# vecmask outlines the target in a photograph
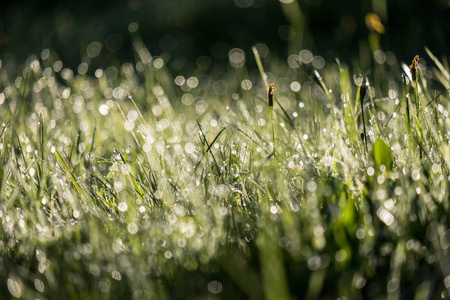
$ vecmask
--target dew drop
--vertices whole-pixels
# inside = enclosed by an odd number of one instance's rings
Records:
[[[138,231],[138,227],[135,223],[131,222],[133,223],[128,224],[127,229],[129,233],[133,235],[137,233]]]
[[[120,202],[118,206],[119,211],[123,212],[127,211],[128,207],[127,203],[125,202]]]

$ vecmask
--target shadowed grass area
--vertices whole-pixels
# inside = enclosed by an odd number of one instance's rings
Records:
[[[31,56],[17,77],[0,68],[0,201],[0,289],[2,294],[25,298],[91,299],[95,298],[172,299],[335,299],[339,297],[350,299],[425,299],[448,298],[450,286],[449,171],[449,68],[429,52],[428,65],[418,61],[417,72],[412,78],[408,67],[392,56],[377,65],[374,74],[354,74],[345,63],[314,61],[311,52],[304,50],[283,62],[272,56],[261,61],[255,49],[259,70],[247,70],[243,51],[230,55],[230,65],[226,73],[196,71],[188,75],[169,74],[161,57],[151,57],[137,62],[95,70],[95,77],[74,74],[49,50],[38,59]],[[273,82],[277,90],[272,89],[273,107],[269,106],[267,84]]]

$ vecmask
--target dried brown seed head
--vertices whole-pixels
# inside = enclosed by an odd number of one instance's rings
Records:
[[[417,71],[418,67],[419,55],[416,55],[412,61],[412,65],[411,63],[410,68],[411,77],[414,82],[417,80]]]
[[[268,91],[268,97],[269,103],[269,107],[273,107],[273,100],[274,92],[276,89],[274,86],[273,82],[272,84],[270,84]]]

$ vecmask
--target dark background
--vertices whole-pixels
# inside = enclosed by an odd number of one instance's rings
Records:
[[[446,0],[348,0],[344,1],[328,0],[300,0],[287,5],[277,0],[135,0],[113,1],[75,0],[57,1],[31,0],[26,1],[11,1],[0,5],[0,58],[23,62],[31,54],[39,55],[43,49],[49,48],[55,51],[66,66],[74,68],[86,58],[86,49],[90,42],[100,42],[103,46],[100,54],[89,63],[104,66],[136,59],[132,44],[132,35],[128,29],[130,23],[135,22],[140,25],[135,35],[140,36],[152,55],[165,55],[169,58],[169,66],[174,69],[184,69],[195,63],[198,57],[204,55],[211,57],[212,61],[218,63],[227,60],[228,51],[233,48],[241,48],[248,54],[252,45],[265,43],[272,54],[284,58],[305,48],[328,59],[339,57],[343,62],[359,56],[361,48],[367,41],[369,32],[364,21],[366,13],[376,12],[380,17],[387,31],[379,38],[382,49],[391,51],[408,62],[416,53],[425,55],[424,46],[428,46],[438,57],[447,55],[450,48],[450,1]],[[303,17],[291,19],[288,14],[299,11]],[[304,25],[303,30],[298,28],[298,22]]]

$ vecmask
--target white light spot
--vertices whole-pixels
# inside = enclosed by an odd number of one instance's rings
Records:
[[[314,192],[316,190],[317,186],[317,184],[313,181],[309,181],[306,186],[307,190],[310,192]]]
[[[420,174],[419,170],[413,170],[412,173],[412,177],[414,181],[418,181],[420,178]]]
[[[312,66],[316,69],[320,69],[324,68],[325,64],[325,60],[320,56],[315,56],[313,57]],[[328,91],[331,93],[331,90]]]
[[[118,281],[120,281],[122,278],[121,273],[119,271],[115,270],[113,272],[112,270],[111,277],[114,279]]]
[[[390,212],[383,208],[384,209],[380,209],[378,213],[378,218],[379,216],[380,220],[384,222],[387,226],[391,226],[394,222],[395,221],[394,217]]]
[[[190,154],[194,153],[195,149],[195,145],[192,143],[188,143],[185,145],[185,149],[186,153]]]
[[[102,77],[103,75],[103,70],[101,69],[97,69],[94,74],[95,74],[95,77],[98,78]]]
[[[313,55],[310,51],[305,49],[306,50],[301,50],[299,54],[299,57],[302,63],[308,64],[312,62],[313,60]]]
[[[126,122],[125,120],[124,127],[127,131],[132,131],[134,129],[135,125],[134,121],[128,120]]]
[[[171,251],[167,250],[168,251],[165,251],[164,255],[166,259],[168,259],[172,258],[173,255]]]
[[[450,287],[450,275],[448,276],[444,279],[444,282],[445,286],[448,290]]]
[[[133,235],[137,233],[138,231],[138,227],[135,223],[131,222],[133,223],[128,224],[127,229],[129,233]]]
[[[363,228],[359,228],[356,233],[356,237],[359,239],[363,239],[365,237],[366,233],[364,229]]]
[[[299,92],[301,88],[301,84],[299,82],[295,81],[293,81],[292,83],[291,81],[290,88],[293,92]]]
[[[136,32],[139,28],[139,24],[135,22],[133,22],[129,24],[128,26],[128,30],[131,34],[132,33]]]
[[[187,106],[190,105],[194,102],[194,96],[192,94],[188,93],[186,94],[184,94],[181,98],[182,103]]]
[[[98,42],[92,42],[92,43],[88,45],[87,50],[87,55],[91,58],[93,58],[99,55],[101,51],[102,47],[102,44]]]
[[[185,82],[185,80],[184,76],[180,76],[182,75],[178,76],[175,78],[175,82],[178,86],[182,86]]]
[[[438,173],[439,169],[439,165],[435,163],[434,163],[432,167],[432,170],[434,173]]]
[[[9,291],[13,297],[20,298],[22,290],[21,289],[21,285],[14,277],[12,278],[8,278],[7,282],[7,286]]]
[[[237,68],[243,67],[245,63],[245,56],[244,51],[238,48],[233,48],[233,49],[229,51],[228,55],[229,59],[229,61],[232,67]]]
[[[108,105],[104,104],[99,107],[99,112],[103,115],[108,115],[110,107]]]
[[[123,212],[127,211],[128,207],[127,203],[125,202],[120,202],[118,206],[119,211]]]
[[[152,145],[148,143],[145,143],[143,146],[143,151],[147,153],[151,151],[152,149]]]
[[[153,64],[155,68],[159,69],[163,67],[164,65],[164,63],[163,59],[159,58],[158,58],[154,60]]]
[[[124,175],[129,175],[131,172],[131,166],[129,164],[126,164],[122,165],[120,169],[121,169],[121,173]]]
[[[385,208],[389,210],[391,210],[394,206],[395,203],[394,202],[392,199],[389,199],[385,201],[384,204]]]
[[[387,284],[387,292],[390,293],[394,292],[398,289],[400,282],[398,278],[392,278]]]
[[[309,258],[307,264],[308,268],[313,271],[318,270],[320,268],[322,261],[321,263],[321,258],[318,256],[313,256]]]
[[[120,182],[115,182],[114,185],[114,189],[117,193],[118,192],[122,191],[123,187],[123,184]]]
[[[315,226],[313,232],[314,235],[318,237],[323,235],[324,234],[324,230],[323,226],[319,224],[320,225]]]
[[[131,121],[136,121],[136,119],[137,119],[139,115],[137,111],[135,110],[131,110],[127,115],[127,119]]]
[[[200,81],[196,78],[198,77],[191,77],[187,80],[187,84],[189,88],[196,88],[198,86],[199,82]]]
[[[270,212],[273,214],[276,214],[278,211],[278,207],[274,205],[273,204],[270,208]]]
[[[163,192],[161,190],[157,190],[154,194],[154,197],[157,199],[161,199],[163,195]]]
[[[246,79],[242,81],[241,84],[241,88],[245,90],[250,90],[252,87],[252,82],[250,80]]]
[[[332,165],[334,161],[334,158],[330,156],[326,156],[323,158],[323,162],[324,166],[327,166],[328,167]]]
[[[34,285],[37,291],[38,291],[42,293],[45,291],[45,287],[44,283],[40,280],[39,279],[35,279],[34,281]]]
[[[215,281],[215,280],[208,283],[208,291],[213,294],[219,294],[222,290],[222,285],[219,281]]]
[[[336,261],[340,262],[344,261],[347,257],[347,253],[344,249],[340,249],[342,250],[337,251],[335,255],[335,257]]]

